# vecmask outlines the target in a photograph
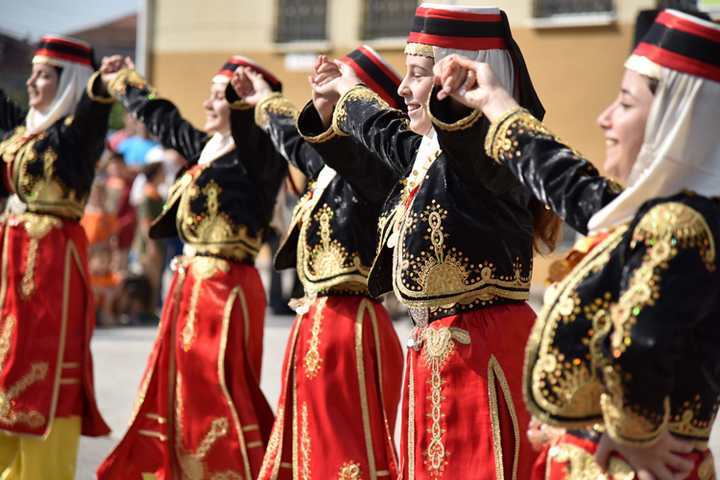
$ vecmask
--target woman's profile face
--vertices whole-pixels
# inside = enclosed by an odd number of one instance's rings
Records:
[[[29,101],[29,106],[41,112],[45,112],[51,105],[56,95],[59,82],[59,73],[57,69],[49,64],[39,63],[33,64],[31,75],[26,82]]]
[[[404,100],[408,109],[408,114],[410,121],[409,126],[411,130],[418,134],[425,135],[430,131],[432,124],[431,119],[427,111],[427,103],[433,87],[433,69],[434,63],[432,59],[423,56],[411,55],[406,55],[406,73],[401,83],[398,88],[398,93]]]
[[[654,96],[650,88],[648,78],[631,70],[625,70],[618,96],[599,116],[597,120],[598,125],[604,130],[606,154],[603,166],[607,174],[622,182],[626,182],[639,153],[644,140],[646,123]]]
[[[206,120],[203,130],[211,135],[218,132],[224,133],[230,131],[230,108],[225,96],[226,84],[219,82],[212,82],[209,97],[203,103],[206,115]]]

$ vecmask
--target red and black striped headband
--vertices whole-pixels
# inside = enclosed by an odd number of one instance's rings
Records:
[[[253,61],[245,57],[239,56],[234,56],[229,59],[226,62],[217,73],[216,75],[219,75],[231,78],[236,69],[241,66],[251,68],[260,74],[268,83],[273,91],[282,91],[282,83],[276,76]]]
[[[41,39],[38,47],[34,54],[35,57],[43,57],[76,63],[94,68],[94,58],[92,46],[84,42],[70,38],[51,35],[44,35]]]
[[[714,24],[674,10],[665,10],[657,16],[653,25],[634,50],[632,55],[644,57],[661,66],[684,73],[720,82],[720,27]]]
[[[426,7],[421,5],[417,8],[411,30],[408,39],[408,43],[416,43],[445,48],[468,50],[507,49],[506,34],[509,29],[506,18],[499,13],[475,13],[466,11]]]
[[[397,92],[401,79],[395,70],[373,49],[365,45],[362,45],[341,58],[341,61],[349,65],[366,85],[379,95],[393,108],[402,109],[406,107],[404,102]]]

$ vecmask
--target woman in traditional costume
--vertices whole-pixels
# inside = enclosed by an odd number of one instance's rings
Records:
[[[557,139],[537,118],[518,106],[496,81],[490,67],[454,58],[438,68],[444,93],[484,113],[493,122],[485,145],[487,153],[510,169],[536,197],[544,201],[576,229],[601,239],[562,281],[550,288],[527,348],[524,381],[526,403],[534,415],[543,423],[567,429],[565,434],[545,448],[535,479],[605,478],[714,479],[714,465],[707,443],[719,404],[720,382],[717,320],[720,316],[720,260],[715,249],[720,236],[720,127],[716,119],[720,104],[720,26],[671,9],[661,13],[627,61],[619,96],[597,119],[606,137],[605,170],[628,185],[624,190],[599,174],[589,161]]]
[[[370,150],[393,172],[395,183],[380,215],[378,252],[369,275],[369,292],[376,296],[392,290],[409,309],[415,327],[408,349],[403,399],[400,479],[528,478],[535,454],[522,434],[530,420],[521,400],[522,353],[535,316],[526,302],[530,283],[535,221],[547,227],[545,210],[535,215],[530,206],[530,197],[510,173],[479,152],[488,124],[476,113],[446,101],[431,119],[426,106],[433,86],[432,70],[434,61],[453,51],[489,62],[504,72],[503,83],[517,93],[520,102],[542,117],[543,109],[533,89],[519,49],[511,37],[506,15],[498,9],[426,5],[418,7],[406,50],[407,73],[398,90],[407,105],[409,118],[364,86],[351,70],[335,62],[338,72],[333,75],[331,62],[320,68],[315,83],[316,95],[340,95],[327,136],[350,136]],[[355,164],[349,158],[333,167],[351,182]]]
[[[268,131],[279,151],[308,178],[309,186],[294,212],[290,229],[275,258],[276,269],[296,268],[306,296],[293,302],[298,314],[286,348],[281,391],[276,422],[260,476],[261,480],[291,478],[396,478],[398,470],[393,437],[402,380],[402,350],[388,314],[380,302],[368,296],[367,278],[377,245],[374,229],[385,197],[394,184],[392,172],[361,145],[349,137],[323,135],[321,115],[332,116],[332,104],[319,105],[319,112],[310,101],[301,114],[317,132],[298,132],[296,121],[299,112],[293,104],[279,93],[274,93],[260,75],[248,70],[238,81],[238,94],[250,102],[258,102],[255,110],[257,124]],[[386,101],[399,109],[403,100],[395,93],[401,79],[376,51],[367,46],[360,46],[342,59]],[[332,168],[336,163],[349,161],[361,171],[350,182]]]
[[[163,238],[179,235],[185,244],[185,253],[173,261],[174,276],[164,305],[158,335],[142,381],[130,427],[121,442],[98,469],[99,479],[172,478],[215,479],[248,479],[257,477],[273,423],[273,414],[259,386],[266,298],[254,261],[268,228],[277,192],[288,168],[283,158],[276,154],[268,136],[253,125],[254,109],[245,103],[229,104],[224,96],[233,72],[238,66],[257,65],[240,56],[230,58],[212,79],[209,98],[203,103],[207,117],[203,132],[186,122],[172,103],[159,97],[131,67],[120,71],[108,88],[148,129],[165,147],[178,151],[191,165],[173,185],[163,211],[150,228],[150,238]],[[282,86],[269,72],[262,72],[275,91]]]
[[[13,198],[1,224],[2,231],[0,271],[0,461],[2,479],[74,479],[79,435],[98,436],[109,433],[109,429],[101,417],[95,401],[90,344],[95,322],[95,312],[88,268],[87,239],[79,222],[93,182],[95,167],[103,148],[112,98],[107,93],[103,79],[95,70],[91,46],[75,39],[49,35],[43,37],[32,61],[33,69],[28,81],[29,111],[17,107],[0,90],[0,128],[6,135],[0,143],[2,178],[0,195]],[[108,62],[103,68],[109,73],[111,66]]]

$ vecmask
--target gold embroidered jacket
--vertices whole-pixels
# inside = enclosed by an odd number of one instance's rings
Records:
[[[178,236],[198,253],[238,260],[252,259],[257,255],[269,226],[278,190],[287,172],[286,162],[276,153],[268,135],[254,125],[254,108],[240,102],[231,103],[231,131],[236,145],[234,149],[203,165],[196,164],[204,147],[210,137],[183,118],[174,104],[167,100],[156,98],[155,93],[137,73],[131,70],[122,70],[109,87],[112,94],[147,127],[148,131],[165,147],[175,149],[189,161],[190,168],[181,175],[172,187],[162,212],[153,223],[149,234],[154,238]]]
[[[377,245],[374,227],[377,223],[382,203],[393,182],[391,173],[382,163],[369,160],[371,153],[348,137],[339,137],[323,131],[322,122],[311,102],[303,110],[300,123],[296,125],[297,109],[281,94],[273,94],[256,107],[256,123],[268,131],[277,149],[288,161],[301,170],[308,180],[308,188],[294,210],[290,229],[275,258],[275,268],[296,268],[306,292],[311,295],[322,295],[352,292],[367,292],[367,278]],[[357,166],[356,176],[350,182],[330,169],[338,162],[350,161]],[[302,136],[297,126],[303,125]]]
[[[665,429],[703,444],[708,438],[719,403],[720,383],[720,277],[715,246],[720,235],[720,201],[686,192],[645,202],[630,223],[616,228],[599,244],[591,250],[566,278],[548,289],[542,310],[527,346],[524,381],[526,402],[532,413],[545,422],[569,428],[603,424],[606,431],[618,441],[635,444],[651,444]],[[509,114],[492,126],[485,145],[493,157],[506,164],[531,190],[584,230],[590,215],[618,192],[617,186],[599,176],[596,170],[579,154],[557,140],[540,122],[521,109]]]
[[[477,309],[489,304],[527,300],[531,274],[533,219],[528,207],[529,196],[514,178],[490,159],[478,153],[488,124],[475,112],[457,121],[440,108],[434,120],[440,148],[431,157],[426,174],[419,174],[412,168],[422,137],[409,130],[405,114],[388,106],[381,98],[364,86],[358,86],[346,93],[336,105],[333,121],[333,133],[342,136],[351,135],[380,159],[392,171],[395,182],[384,205],[378,226],[380,242],[369,280],[370,294],[378,295],[393,289],[402,302],[409,306],[415,320],[435,319],[460,311]],[[344,171],[344,165],[338,164],[337,169],[350,179],[353,173]]]
[[[3,197],[15,192],[31,212],[46,213],[70,219],[79,219],[82,215],[94,177],[96,164],[103,150],[110,109],[114,100],[108,95],[97,73],[90,78],[86,89],[73,115],[64,117],[42,132],[28,137],[25,125],[26,112],[15,105],[0,90],[0,130],[6,135],[0,144],[0,155],[2,159],[3,181],[0,192]]]

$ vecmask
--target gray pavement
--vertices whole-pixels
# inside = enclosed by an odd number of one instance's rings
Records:
[[[91,346],[94,354],[96,388],[100,409],[112,429],[112,433],[109,437],[97,438],[82,437],[76,479],[87,480],[95,478],[94,471],[124,434],[134,403],[136,391],[155,337],[155,328],[125,327],[123,328],[97,329]],[[279,392],[283,354],[293,317],[285,316],[281,317],[268,314],[265,332],[263,366],[261,381],[261,386],[270,404],[275,407]],[[720,459],[720,427],[717,422],[711,443],[716,459]],[[403,344],[409,333],[409,325],[406,319],[394,323]]]

